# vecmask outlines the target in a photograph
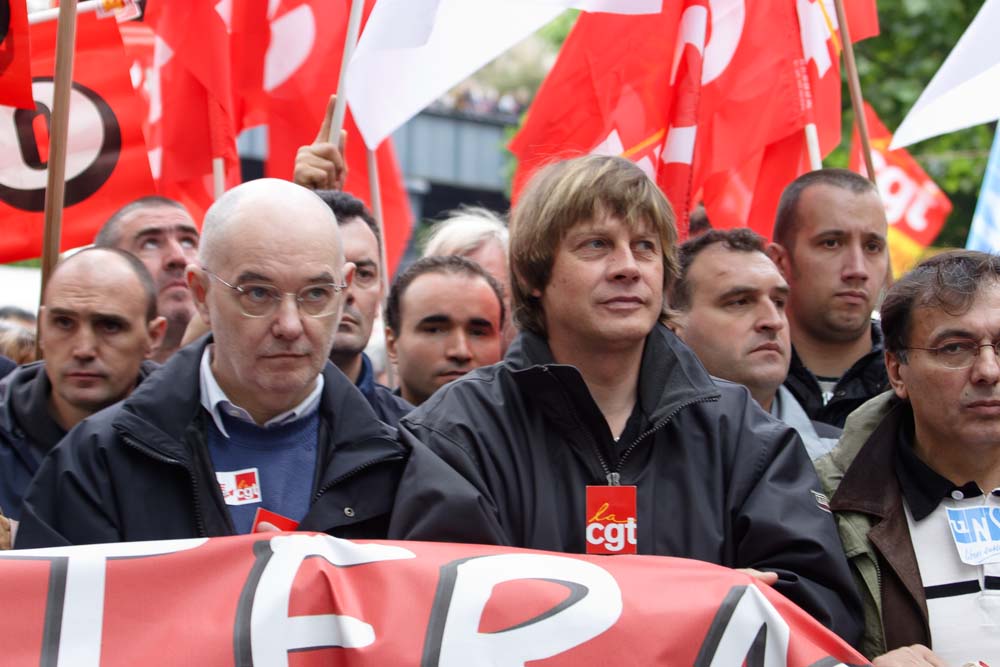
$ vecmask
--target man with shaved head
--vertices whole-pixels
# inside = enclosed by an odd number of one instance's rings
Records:
[[[0,382],[0,506],[10,519],[20,520],[22,496],[43,458],[78,422],[127,396],[156,366],[146,360],[153,355],[166,327],[163,318],[156,316],[156,299],[152,279],[141,262],[128,253],[113,249],[88,249],[74,255],[58,264],[46,287],[39,322],[39,334],[44,360],[23,366]]]
[[[162,363],[180,347],[184,332],[196,311],[184,274],[187,264],[195,260],[199,242],[199,233],[194,221],[182,203],[162,196],[146,196],[129,203],[113,214],[102,227],[93,242],[96,247],[112,247],[127,251],[141,260],[153,278],[156,292],[158,313],[167,320],[167,330],[154,360]]]
[[[327,360],[355,265],[345,262],[338,227],[330,208],[311,191],[286,181],[263,179],[242,184],[223,195],[206,214],[197,263],[188,266],[186,276],[198,310],[211,327],[212,335],[182,349],[125,401],[78,426],[47,458],[27,495],[17,547],[216,536],[280,528],[320,531],[344,537],[386,538],[396,487],[411,454],[377,418],[362,394]]]

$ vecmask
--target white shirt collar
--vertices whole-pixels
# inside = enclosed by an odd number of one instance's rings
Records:
[[[214,345],[208,345],[203,354],[200,365],[200,404],[208,411],[220,432],[228,439],[229,437],[222,420],[222,412],[229,416],[250,423],[255,423],[249,412],[231,402],[215,378],[211,368],[212,352]],[[314,389],[303,401],[291,409],[272,418],[265,423],[264,427],[286,423],[311,414],[318,406],[324,385],[324,376],[318,373]]]

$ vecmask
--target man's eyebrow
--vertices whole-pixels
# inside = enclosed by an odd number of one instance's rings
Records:
[[[198,230],[194,226],[185,224],[179,224],[171,227],[148,227],[142,228],[136,232],[135,237],[139,238],[144,236],[161,235],[171,231],[198,236]]]
[[[449,315],[436,313],[426,316],[420,320],[419,319],[418,325],[429,324],[448,324],[452,323],[452,319]]]
[[[743,286],[735,286],[718,295],[718,300],[723,300],[735,297],[735,296],[759,294],[762,291],[757,288],[749,286]]]
[[[269,283],[273,282],[271,278],[262,274],[257,273],[253,271],[244,271],[238,275],[235,281],[237,284],[250,281],[263,282]]]
[[[477,327],[488,328],[493,329],[494,326],[493,322],[486,318],[472,317],[468,322],[469,325]]]
[[[952,337],[957,338],[963,338],[973,340],[978,340],[979,337],[975,334],[967,330],[956,328],[950,328],[937,333],[931,338],[931,341],[938,342],[944,339]]]
[[[377,263],[373,260],[365,258],[367,259],[360,259],[354,262],[355,266],[359,268],[363,267],[370,268],[377,268]]]

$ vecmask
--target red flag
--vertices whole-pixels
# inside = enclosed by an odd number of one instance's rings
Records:
[[[198,0],[162,0],[148,4],[147,19],[159,38],[154,59],[160,89],[152,91],[153,104],[159,111],[160,164],[157,169],[160,193],[194,204],[195,210],[204,210],[213,199],[212,178],[214,157],[225,160],[226,186],[231,187],[240,182],[240,166],[235,141],[237,129],[230,52],[231,46],[228,25],[215,4]]]
[[[714,226],[726,228],[747,225],[766,237],[770,237],[780,194],[792,180],[811,169],[804,131],[804,123],[815,123],[821,156],[827,156],[841,141],[841,80],[839,64],[842,46],[833,0],[805,0],[798,3],[798,22],[801,40],[801,55],[788,65],[799,72],[802,96],[803,125],[761,151],[737,170],[716,176],[706,187],[704,194],[705,205]],[[874,0],[845,0],[845,11],[852,40],[856,42],[878,34],[878,19]]]
[[[541,164],[552,159],[590,152],[625,155],[637,160],[658,182],[685,223],[694,196],[710,176],[741,164],[759,149],[803,124],[796,70],[788,65],[800,51],[794,13],[786,1],[770,0],[744,4],[743,0],[688,0],[682,5],[668,2],[658,17],[582,14],[536,99],[525,125],[510,147],[520,160],[515,189]]]
[[[11,106],[26,109],[35,109],[35,103],[32,91],[31,68],[31,56],[29,46],[29,36],[26,4],[26,0],[0,0],[0,105]]]
[[[114,211],[131,200],[155,192],[139,124],[139,109],[129,77],[128,68],[115,19],[98,19],[95,14],[81,14],[78,23],[67,153],[65,202],[61,250],[91,243],[97,230]],[[42,247],[44,202],[48,148],[48,120],[52,103],[56,21],[31,27],[34,79],[33,89],[38,111],[0,108],[0,217],[3,221],[3,232],[0,236],[0,263],[40,256]]]
[[[894,274],[899,275],[910,269],[919,259],[924,249],[931,244],[940,232],[953,207],[947,196],[905,149],[888,150],[893,136],[881,121],[871,106],[865,102],[865,111],[869,129],[877,184],[884,203],[889,224],[889,242]],[[850,168],[867,176],[858,134],[856,129],[852,139]]]
[[[269,153],[267,175],[287,179],[292,177],[295,154],[299,146],[312,143],[324,117],[329,96],[335,92],[345,38],[350,2],[346,0],[282,0],[271,16],[271,49],[267,57],[264,88],[268,99]],[[398,263],[406,247],[412,227],[412,214],[400,170],[390,141],[376,150],[385,227],[385,247],[390,273]],[[365,201],[370,207],[366,148],[349,112],[344,127],[348,134],[345,158],[349,169],[345,190]],[[365,19],[374,4],[373,0],[366,0]]]

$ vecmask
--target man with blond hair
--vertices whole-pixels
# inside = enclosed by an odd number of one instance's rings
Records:
[[[795,432],[766,415],[743,386],[713,381],[695,357],[665,326],[664,292],[677,270],[675,214],[655,184],[632,162],[616,157],[591,156],[551,165],[535,176],[513,212],[511,231],[512,295],[520,334],[501,363],[477,370],[447,385],[399,423],[403,439],[425,443],[479,489],[495,530],[489,539],[495,543],[565,552],[658,554],[685,557],[752,571],[850,642],[860,636],[860,607],[830,514],[817,502],[818,480]],[[417,538],[448,532],[452,539],[481,539],[482,525],[463,525],[452,518],[447,500],[427,508],[408,535]]]

